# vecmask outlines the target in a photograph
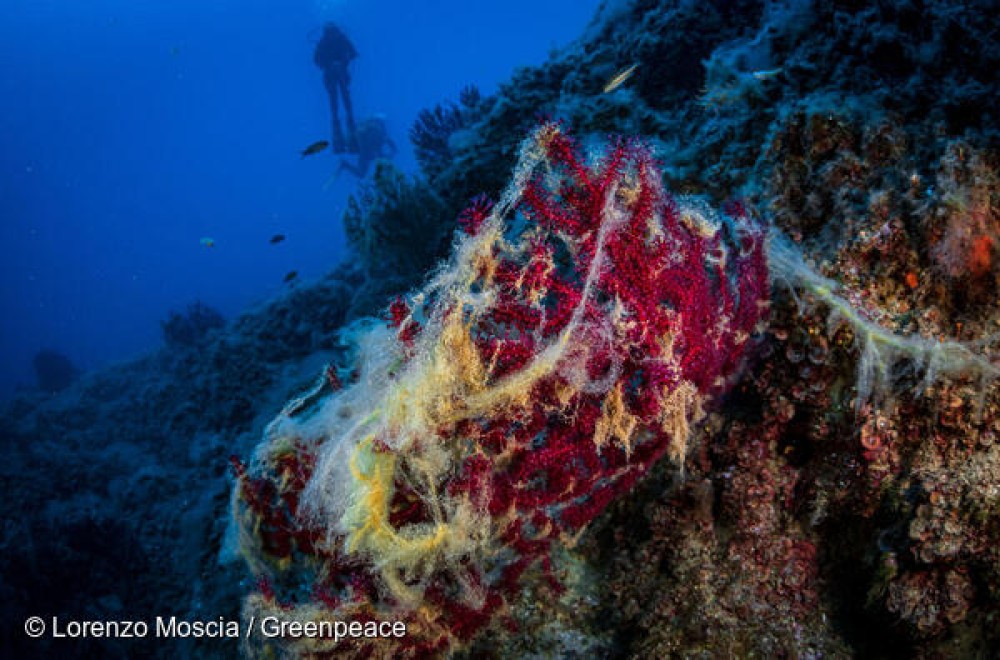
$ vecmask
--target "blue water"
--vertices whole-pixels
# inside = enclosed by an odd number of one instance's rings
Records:
[[[361,55],[352,65],[354,105],[358,119],[384,112],[393,141],[401,148],[395,162],[407,171],[417,171],[406,133],[419,110],[453,98],[470,82],[488,94],[518,66],[542,63],[550,51],[577,38],[599,4],[598,0],[510,0],[480,3],[457,0],[349,0],[151,1],[123,0],[5,0],[0,6],[0,377],[0,399],[35,381],[30,360],[41,349],[55,349],[88,370],[152,349],[161,342],[160,320],[198,299],[230,316],[281,291],[285,272],[296,270],[301,278],[318,277],[347,256],[339,214],[356,181],[347,175],[325,187],[339,160],[328,152],[304,159],[298,153],[315,140],[328,139],[329,112],[319,70],[312,64],[312,48],[324,21],[333,20],[345,28]],[[288,238],[275,246],[267,240],[279,232]],[[216,241],[212,249],[200,244],[206,236]]]

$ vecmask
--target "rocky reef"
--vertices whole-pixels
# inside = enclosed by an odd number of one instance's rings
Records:
[[[999,330],[1000,136],[994,99],[1000,98],[998,25],[994,2],[607,1],[580,39],[538,67],[521,69],[492,96],[470,93],[425,114],[412,131],[424,173],[415,181],[386,169],[346,217],[361,267],[344,269],[212,332],[196,350],[182,344],[118,369],[85,376],[57,396],[24,395],[7,406],[2,419],[7,484],[2,566],[5,618],[17,621],[55,591],[61,611],[113,613],[129,609],[236,617],[242,596],[246,611],[368,618],[411,611],[413,638],[376,647],[273,645],[272,650],[430,655],[681,657],[987,657],[1000,643],[1000,448]],[[614,317],[616,290],[606,282],[590,315],[594,366],[550,371],[529,368],[538,348],[570,324],[580,283],[589,281],[572,263],[591,263],[600,230],[572,224],[615,136],[625,136],[628,155],[609,178],[624,209],[649,190],[670,191],[688,213],[683,236],[710,238],[724,226],[766,228],[770,302],[765,325],[746,312],[729,362],[691,362],[704,375],[687,392],[712,393],[685,410],[683,439],[658,444],[649,428],[663,428],[663,400],[641,401],[639,380],[659,373],[612,341],[642,305],[634,298]],[[314,412],[372,385],[434,371],[438,400],[406,409],[425,412],[420,443],[402,426],[383,438],[366,417],[348,453],[325,459],[321,446],[335,436]],[[479,235],[512,215],[519,217],[506,244],[494,233],[496,280],[512,288],[494,296],[478,268],[464,266],[465,279],[434,289],[448,269],[423,273],[456,234],[452,264],[473,253]],[[536,132],[540,116],[553,118],[579,142],[524,166],[523,139]],[[219,565],[231,491],[255,581],[238,562]],[[546,386],[530,395],[476,398],[470,382],[491,387],[526,369]],[[732,271],[709,276],[706,309],[720,309]],[[577,444],[563,466],[551,448],[570,439],[602,447],[593,459]],[[202,654],[234,654],[232,640],[187,641]],[[635,185],[634,137],[647,147],[646,184]],[[348,491],[324,494],[315,470],[338,476]],[[349,414],[381,408],[399,398],[368,395]],[[512,413],[534,401],[547,405],[544,422]],[[498,404],[503,414],[467,415],[470,400]],[[614,470],[631,475],[626,486],[603,489]],[[382,318],[343,330],[347,321],[383,309]],[[428,362],[436,347],[470,359]],[[727,228],[724,241],[740,255],[742,232]],[[634,64],[633,76],[607,92],[608,80]],[[548,462],[519,470],[531,449]],[[410,254],[405,247],[425,232],[430,242]],[[465,439],[435,454],[438,437]],[[136,652],[93,640],[91,650]],[[45,502],[42,514],[23,516],[30,502]],[[380,295],[422,291],[392,304]],[[651,222],[637,240],[653,240],[658,225]],[[294,516],[301,495],[312,514]],[[569,239],[550,243],[553,225]],[[467,313],[466,326],[442,322]],[[560,391],[556,374],[577,388]],[[427,496],[431,483],[452,489]]]
[[[505,170],[518,131],[538,112],[553,114],[580,132],[638,134],[656,144],[667,188],[720,202],[738,195],[773,228],[770,255],[774,284],[769,326],[740,384],[690,439],[692,448],[682,468],[664,463],[631,497],[618,501],[582,538],[578,553],[597,571],[598,603],[591,611],[617,653],[642,656],[763,654],[985,657],[997,643],[996,468],[998,284],[1000,134],[990,99],[998,93],[996,19],[986,3],[687,3],[607,3],[582,41],[539,69],[523,70],[495,96],[480,101],[482,117],[450,154],[456,164],[435,174],[447,191]],[[611,75],[639,62],[633,80],[608,94],[600,92]],[[560,618],[565,630],[594,632],[594,627]],[[538,648],[522,638],[519,649]]]

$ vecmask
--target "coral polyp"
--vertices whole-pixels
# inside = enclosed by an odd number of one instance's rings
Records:
[[[317,638],[283,639],[283,648],[296,652],[389,652],[416,655],[459,648],[485,627],[511,618],[511,604],[529,575],[559,591],[553,556],[558,547],[570,546],[591,521],[666,455],[679,462],[684,458],[690,431],[739,372],[751,337],[766,312],[768,287],[764,233],[737,203],[719,215],[692,201],[675,202],[663,190],[656,161],[642,143],[618,139],[590,163],[557,123],[545,123],[523,142],[511,182],[495,205],[478,200],[465,214],[452,257],[419,292],[392,305],[388,324],[369,325],[356,334],[356,379],[337,391],[325,375],[314,391],[291,403],[269,427],[252,466],[239,465],[235,504],[245,553],[266,587],[245,599],[245,613],[303,620],[392,619],[409,623],[405,640],[366,640],[362,644]]]

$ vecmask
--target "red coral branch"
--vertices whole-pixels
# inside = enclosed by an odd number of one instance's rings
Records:
[[[579,532],[664,456],[686,440],[682,435],[702,404],[722,392],[741,366],[748,340],[766,309],[768,287],[763,235],[741,203],[728,204],[724,218],[708,217],[697,209],[679,206],[662,190],[658,165],[640,141],[616,139],[601,159],[588,165],[576,143],[555,124],[545,124],[535,134],[535,147],[543,153],[546,166],[531,174],[517,202],[523,235],[507,238],[518,249],[493,249],[494,267],[473,286],[491,290],[490,310],[472,319],[468,331],[479,361],[488,371],[485,389],[528,367],[546,347],[566,346],[556,366],[530,384],[527,406],[510,406],[436,430],[437,438],[416,440],[442,443],[460,456],[442,489],[451,499],[470,502],[492,520],[494,536],[502,547],[494,566],[470,564],[436,575],[423,594],[442,636],[411,639],[409,651],[446,648],[451,640],[466,641],[496,617],[531,571],[553,583],[552,544]],[[316,529],[303,533],[296,528],[298,499],[315,461],[295,453],[275,462],[269,477],[249,478],[241,464],[236,469],[244,502],[259,517],[264,551],[278,558],[318,552]],[[377,609],[394,607],[381,592],[376,570],[365,561],[348,567],[342,557],[327,557],[326,575],[333,576],[332,561],[349,573],[312,594],[330,608],[350,598],[333,590],[335,582],[353,585],[355,599]],[[427,525],[431,515],[402,473],[396,477],[390,522],[394,526]],[[413,320],[413,309],[400,298],[389,307],[389,321],[406,347],[416,347],[426,329]],[[482,197],[460,216],[460,224],[472,241],[493,207]],[[483,596],[474,605],[456,584],[455,569]]]

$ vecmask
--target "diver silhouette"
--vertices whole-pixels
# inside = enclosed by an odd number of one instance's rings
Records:
[[[329,97],[332,125],[332,148],[335,153],[358,152],[357,137],[349,87],[350,83],[349,64],[358,54],[353,44],[341,30],[331,21],[324,25],[323,33],[315,48],[313,58],[315,63],[323,72],[323,81]],[[347,128],[347,138],[346,142],[341,125],[339,111],[339,103],[343,104]]]
[[[364,120],[359,125],[357,135],[357,164],[352,164],[346,159],[341,159],[336,175],[346,171],[360,179],[365,177],[372,163],[379,158],[391,158],[396,154],[397,148],[395,144],[388,135],[385,115],[380,114]]]

